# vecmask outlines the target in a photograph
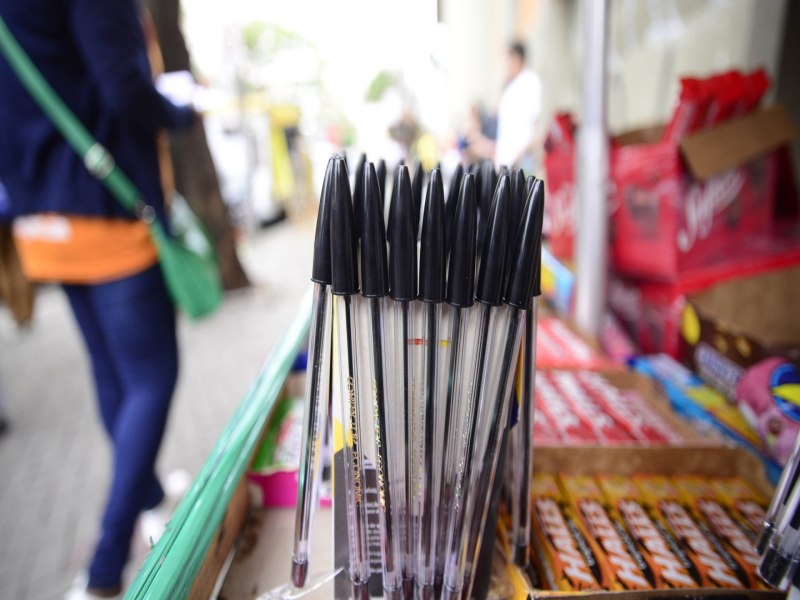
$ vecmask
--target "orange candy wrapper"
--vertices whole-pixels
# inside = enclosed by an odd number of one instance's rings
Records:
[[[636,546],[634,541],[618,520],[613,519],[605,504],[605,499],[600,488],[592,477],[578,475],[560,475],[559,479],[566,494],[569,498],[576,515],[597,546],[606,554],[602,563],[607,571],[606,577],[612,584],[606,589],[615,590],[644,590],[653,589],[655,578],[650,566]]]
[[[679,476],[672,479],[675,485],[682,495],[685,503],[692,508],[693,516],[704,524],[724,545],[726,551],[735,559],[739,566],[739,573],[746,573],[750,588],[766,588],[754,571],[760,562],[760,558],[755,549],[754,539],[750,531],[734,521],[727,509],[717,497],[714,488],[708,479],[696,476]]]
[[[532,482],[534,546],[536,550],[542,579],[547,583],[550,589],[565,591],[596,590],[604,589],[609,583],[605,575],[607,569],[602,562],[602,554],[591,540],[573,513],[554,476],[540,473],[534,475]]]
[[[741,589],[748,587],[750,577],[717,537],[712,533],[703,521],[695,520],[681,493],[668,477],[654,475],[640,475],[632,478],[642,493],[645,504],[664,527],[668,528],[681,545],[694,564],[700,576],[703,587]]]
[[[606,475],[596,478],[615,519],[624,525],[628,533],[637,545],[648,564],[655,579],[655,588],[695,588],[700,586],[700,577],[693,563],[673,536],[661,522],[653,519],[643,502],[642,495],[640,491],[627,476],[613,475]]]
[[[766,516],[766,511],[769,501],[740,478],[723,478],[711,480],[711,484],[718,499],[726,506],[737,523],[744,526],[751,532],[753,541],[757,538],[762,529]]]

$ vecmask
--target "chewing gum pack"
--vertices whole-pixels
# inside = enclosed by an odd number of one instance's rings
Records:
[[[643,499],[653,516],[660,521],[663,526],[669,529],[691,559],[700,576],[702,587],[714,587],[736,589],[743,589],[748,586],[749,578],[737,561],[703,521],[693,518],[691,509],[687,506],[681,493],[668,477],[654,475],[638,475],[633,478],[635,483],[642,493]]]
[[[766,587],[754,572],[759,563],[760,558],[755,549],[754,539],[744,527],[736,523],[724,505],[719,501],[709,480],[696,476],[675,476],[672,481],[680,492],[686,505],[691,507],[694,517],[703,523],[712,532],[738,564],[737,575],[746,577],[750,588]]]
[[[611,415],[603,409],[602,405],[597,403],[582,385],[573,372],[567,371],[552,371],[550,376],[559,389],[563,397],[574,414],[578,415],[581,420],[593,433],[597,441],[604,443],[617,443],[630,441],[632,438],[629,432]]]
[[[738,478],[731,477],[711,480],[711,484],[717,497],[728,510],[736,522],[745,527],[750,533],[751,539],[755,540],[762,530],[766,515],[766,508],[770,502],[745,482]]]
[[[652,570],[633,540],[619,520],[613,518],[606,506],[603,494],[595,480],[589,476],[571,475],[560,475],[559,479],[564,490],[570,501],[575,514],[596,545],[604,554],[601,564],[606,571],[606,578],[610,583],[609,590],[643,590],[654,589],[655,579]]]
[[[537,552],[541,578],[553,590],[569,591],[598,590],[605,588],[609,582],[603,574],[607,572],[601,562],[601,554],[572,512],[554,476],[540,473],[534,475],[532,482],[532,521],[534,533],[534,546]]]
[[[627,476],[615,475],[602,475],[596,479],[611,511],[611,516],[624,526],[627,533],[639,549],[647,563],[656,588],[695,588],[701,585],[700,576],[692,561],[668,529],[659,521],[653,518],[643,502],[641,492]]]

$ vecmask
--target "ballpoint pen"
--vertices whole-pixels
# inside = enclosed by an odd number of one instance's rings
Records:
[[[790,492],[782,510],[775,520],[774,529],[757,570],[763,579],[774,587],[785,590],[792,581],[800,563],[800,486],[795,485]]]
[[[756,547],[758,554],[763,555],[775,530],[775,523],[791,493],[797,485],[798,476],[800,476],[800,432],[798,432],[791,452],[786,462],[769,507],[765,516],[762,530],[757,541]]]
[[[450,424],[443,433],[441,444],[444,450],[440,468],[441,493],[439,501],[438,530],[436,548],[436,590],[440,591],[443,577],[445,545],[453,491],[450,485],[456,470],[456,460],[460,435],[459,425],[462,421],[461,408],[455,397],[455,389],[459,376],[457,367],[467,351],[469,321],[474,298],[477,213],[474,178],[471,173],[463,177],[458,196],[449,200],[454,206],[450,237],[451,246],[449,254],[446,301],[451,311],[449,343],[451,349],[447,366],[447,389],[444,403],[441,407],[443,417]]]
[[[356,166],[352,188],[352,201],[356,235],[360,237],[360,226],[362,218],[361,212],[363,207],[364,183],[364,172],[366,164],[366,155],[362,153]]]
[[[456,212],[456,208],[460,193],[461,185],[464,173],[463,166],[459,163],[451,176],[450,185],[448,190],[445,208],[445,226],[446,246],[449,252],[451,245],[452,234],[451,230]]]
[[[475,350],[459,355],[456,368],[457,375],[453,390],[455,401],[462,405],[462,422],[456,458],[456,468],[451,481],[452,499],[445,552],[443,599],[455,599],[461,596],[464,557],[463,550],[471,500],[475,449],[479,442],[482,401],[489,346],[490,327],[494,311],[502,304],[502,288],[506,253],[509,192],[508,178],[504,177],[499,180],[491,208],[486,216],[488,234],[481,255],[481,260],[475,297],[479,304],[469,312],[478,312],[472,315],[474,334],[470,347]]]
[[[415,233],[418,239],[421,234],[421,215],[423,200],[422,198],[425,173],[419,160],[417,160],[415,166],[411,184],[411,189],[412,201],[414,209],[414,213]]]
[[[336,160],[332,182],[331,215],[331,242],[332,280],[331,291],[334,296],[333,315],[337,349],[342,416],[343,468],[349,549],[349,574],[355,600],[364,600],[368,599],[369,562],[366,535],[366,511],[362,441],[361,414],[358,398],[358,367],[356,345],[356,315],[359,287],[356,242],[356,236],[353,220],[353,210],[346,170],[343,162]]]
[[[443,315],[442,307],[446,293],[446,253],[444,229],[444,195],[441,173],[437,168],[431,172],[427,188],[427,198],[422,221],[419,274],[419,299],[423,304],[422,314],[423,348],[424,359],[421,364],[421,378],[424,383],[423,392],[423,419],[421,447],[422,455],[419,524],[419,536],[417,540],[417,568],[415,574],[415,582],[418,598],[434,598],[437,507],[436,500],[439,496],[438,465],[440,433],[444,424],[437,416],[437,408],[445,392],[441,372],[446,360],[447,344],[440,341],[440,325]]]
[[[529,548],[530,540],[530,486],[533,464],[533,429],[535,414],[534,392],[535,388],[536,348],[536,339],[538,315],[538,297],[541,293],[539,280],[540,270],[536,268],[533,286],[531,306],[525,313],[525,325],[522,345],[520,350],[521,384],[521,395],[519,402],[518,423],[511,431],[510,445],[515,460],[511,464],[512,475],[511,483],[512,543],[513,560],[518,566],[525,567],[529,564],[530,556]],[[516,171],[512,180],[512,190],[522,195],[527,190],[532,190],[535,179],[531,176],[524,188],[520,187],[521,171]],[[534,264],[540,264],[541,244],[535,250],[540,254],[534,260]]]
[[[402,466],[398,471],[398,488],[403,490],[404,494],[396,496],[396,511],[400,518],[400,540],[404,585],[406,597],[413,596],[414,550],[415,544],[412,518],[414,457],[411,440],[413,431],[412,414],[415,405],[412,366],[409,350],[410,329],[410,305],[417,297],[416,237],[412,213],[411,186],[407,168],[401,165],[395,174],[393,186],[389,235],[390,240],[389,269],[391,306],[390,319],[392,324],[393,362],[393,385],[391,391],[392,403],[402,418],[397,422],[403,442]]]
[[[532,307],[532,301],[540,280],[541,260],[541,246],[544,200],[544,187],[542,181],[536,181],[525,206],[518,231],[515,237],[513,259],[509,266],[509,273],[504,295],[504,305],[498,313],[492,342],[496,346],[491,358],[493,366],[499,364],[499,368],[492,368],[485,379],[488,395],[481,394],[492,416],[481,423],[487,427],[488,435],[484,444],[479,448],[482,453],[475,456],[480,464],[480,469],[474,469],[471,494],[475,501],[469,513],[466,541],[463,580],[466,596],[470,597],[473,580],[473,567],[477,558],[486,521],[493,482],[495,476],[503,430],[507,422],[510,391],[513,381],[512,373],[517,361],[522,330],[519,323],[525,319],[525,312]]]
[[[386,357],[391,354],[392,347],[384,328],[385,298],[389,291],[386,240],[380,193],[376,172],[371,162],[364,168],[364,175],[360,230],[361,234],[361,291],[369,317],[368,355],[371,360],[370,366],[362,365],[368,372],[373,418],[375,458],[378,497],[384,598],[398,600],[403,599],[403,582],[395,502],[398,464],[397,454],[402,452],[404,436],[399,439],[395,419],[396,413],[389,404],[386,373],[392,366],[392,361]]]
[[[333,176],[334,156],[328,162],[321,193],[316,229],[311,279],[314,283],[314,298],[308,348],[308,376],[305,393],[305,407],[295,522],[294,549],[292,559],[292,580],[294,587],[303,588],[308,572],[309,546],[313,516],[317,508],[320,476],[320,452],[330,389],[330,324],[329,287],[331,283],[330,236],[331,182]]]

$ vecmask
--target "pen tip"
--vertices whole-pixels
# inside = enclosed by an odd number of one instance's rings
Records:
[[[332,191],[332,180],[334,173],[334,166],[338,157],[334,154],[329,160],[326,168],[321,191],[317,218],[312,265],[312,281],[329,286],[331,282],[330,231],[331,199]]]
[[[530,307],[532,297],[540,295],[541,261],[541,247],[544,195],[544,186],[542,180],[536,180],[533,185],[522,214],[521,222],[513,245],[514,249],[504,298],[506,303],[517,308],[526,309]]]
[[[502,285],[505,279],[508,230],[508,205],[510,200],[509,177],[504,174],[499,178],[488,213],[484,219],[485,236],[481,254],[481,261],[476,293],[476,299],[486,304],[497,305],[501,304],[503,292]]]
[[[392,193],[392,201],[388,226],[388,235],[390,246],[389,261],[390,295],[394,300],[405,301],[415,300],[417,296],[417,270],[416,261],[417,253],[416,234],[413,216],[413,204],[411,194],[411,185],[408,170],[405,166],[400,166],[397,170],[395,175]]]
[[[468,174],[463,177],[457,200],[449,200],[454,206],[453,210],[454,214],[451,226],[451,242],[447,280],[447,302],[453,306],[466,307],[473,305],[474,294],[476,243],[477,211],[474,175]]]
[[[369,297],[381,297],[387,295],[389,286],[387,268],[386,236],[382,210],[382,204],[376,171],[372,163],[368,163],[364,170],[362,209],[360,215],[359,229],[361,233],[361,263],[362,295]]]
[[[356,243],[353,209],[347,172],[343,161],[337,160],[334,167],[335,171],[332,180],[331,211],[331,231],[332,293],[342,295],[354,294],[359,291]]]
[[[443,184],[440,170],[434,169],[430,174],[427,189],[427,198],[422,221],[420,257],[419,298],[425,302],[441,302],[445,300],[446,284],[446,253],[444,227],[444,199]]]

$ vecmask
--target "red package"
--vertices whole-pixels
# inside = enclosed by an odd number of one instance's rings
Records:
[[[662,142],[677,144],[682,137],[702,127],[704,123],[710,100],[701,80],[694,78],[681,78],[680,83],[680,90],[678,102],[671,119],[662,136]]]
[[[663,417],[635,390],[621,390],[615,387],[599,374],[590,372],[581,372],[578,376],[583,384],[594,393],[596,399],[607,413],[615,417],[630,433],[635,440],[644,441],[650,443],[666,443],[675,444],[683,441],[681,434],[665,421]]]
[[[571,408],[564,400],[547,373],[538,373],[536,383],[536,395],[539,402],[536,407],[544,413],[552,425],[554,430],[558,435],[559,440],[568,444],[578,445],[597,442],[597,438],[592,431],[578,416],[574,414]]]
[[[745,93],[743,105],[744,114],[751,112],[757,108],[760,102],[770,85],[770,81],[766,72],[762,67],[745,76]]]
[[[573,410],[592,430],[598,441],[609,443],[631,442],[635,440],[628,430],[624,427],[610,414],[606,411],[602,405],[597,404],[587,392],[573,373],[568,371],[557,371],[550,374]]]
[[[737,71],[730,71],[707,79],[713,96],[706,118],[705,127],[711,127],[725,121],[737,115],[737,107],[744,97],[745,93],[744,79],[741,73]]]
[[[603,356],[573,331],[561,320],[557,318],[544,318],[539,321],[537,333],[537,368],[586,368],[591,369],[608,368],[613,365],[604,359]]]
[[[558,442],[559,438],[553,425],[542,408],[537,395],[536,396],[536,409],[534,415],[533,436],[534,444],[539,445],[548,445]]]

